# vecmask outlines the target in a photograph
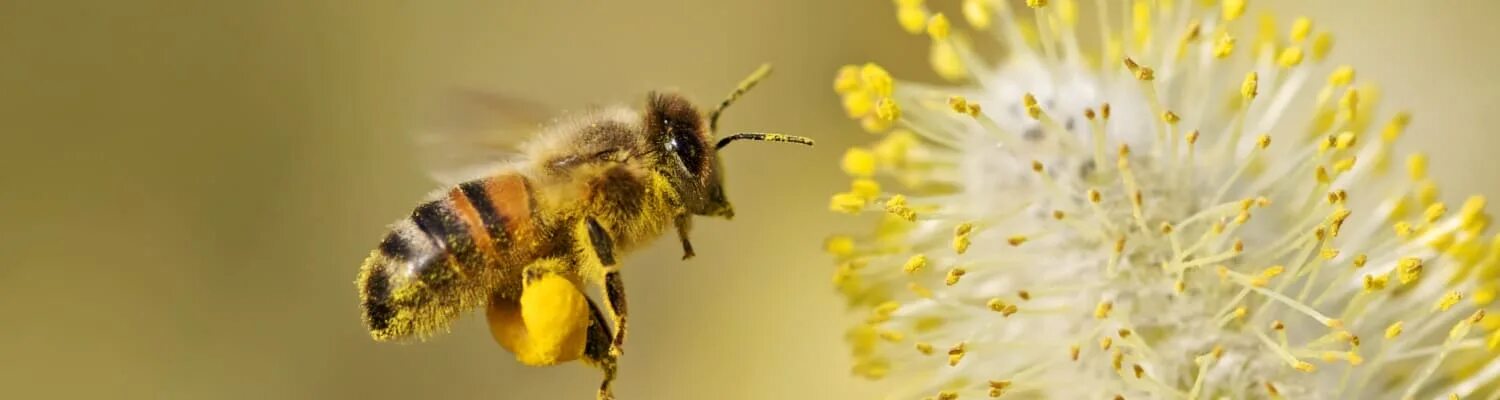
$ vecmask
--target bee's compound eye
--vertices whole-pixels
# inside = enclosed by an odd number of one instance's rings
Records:
[[[702,142],[691,129],[673,129],[672,136],[668,144],[668,148],[675,152],[684,165],[692,175],[697,176],[701,174],[705,165],[704,153],[705,149]]]

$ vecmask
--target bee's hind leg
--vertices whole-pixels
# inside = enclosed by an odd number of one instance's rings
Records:
[[[614,336],[610,333],[609,328],[597,305],[590,301],[591,316],[592,315],[583,357],[585,362],[601,369],[604,375],[597,396],[598,400],[613,400],[612,386],[617,374],[618,355],[614,353]]]
[[[610,343],[609,353],[618,358],[622,353],[622,348],[627,328],[627,318],[628,310],[623,282],[618,265],[613,254],[613,244],[607,232],[596,220],[590,217],[587,221],[590,241],[598,258],[603,265],[604,274],[603,281],[605,300],[613,319],[615,330]]]

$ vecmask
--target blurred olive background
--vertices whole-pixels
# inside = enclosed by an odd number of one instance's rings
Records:
[[[674,88],[703,103],[714,102],[760,62],[775,63],[778,72],[725,115],[726,130],[774,130],[817,137],[816,149],[748,144],[728,151],[729,188],[739,219],[699,222],[694,233],[699,257],[682,263],[674,240],[627,258],[633,330],[616,393],[625,399],[868,398],[876,393],[850,376],[841,332],[849,318],[827,282],[831,270],[819,247],[825,233],[852,228],[854,222],[826,212],[826,195],[847,185],[835,166],[844,147],[870,139],[843,117],[829,82],[838,65],[877,60],[900,76],[927,79],[925,39],[900,33],[888,0],[580,1],[293,1],[209,2],[153,1],[0,2],[0,251],[8,265],[0,268],[0,387],[7,398],[434,398],[591,399],[599,374],[578,364],[526,369],[492,343],[479,318],[464,320],[450,334],[420,345],[373,344],[361,327],[352,281],[359,263],[386,229],[434,186],[420,170],[408,136],[437,96],[454,88],[496,89],[565,109],[615,102],[638,104],[647,89]],[[1335,60],[1358,65],[1361,79],[1383,82],[1387,103],[1418,111],[1408,147],[1434,151],[1434,171],[1451,199],[1470,193],[1500,194],[1500,173],[1485,160],[1500,141],[1490,130],[1500,103],[1500,55],[1484,45],[1500,36],[1491,20],[1500,2],[1452,2],[1438,7],[1394,0],[1298,3],[1288,0],[1252,2],[1254,9],[1307,14],[1339,36]],[[934,7],[954,12],[958,1],[933,0]]]

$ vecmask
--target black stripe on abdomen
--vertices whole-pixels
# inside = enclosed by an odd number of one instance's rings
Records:
[[[427,235],[434,244],[442,251],[448,251],[464,233],[465,229],[457,219],[443,205],[440,201],[431,201],[420,205],[414,210],[411,218],[421,232]]]
[[[367,278],[363,283],[364,297],[364,302],[363,306],[369,327],[373,331],[383,331],[389,328],[391,320],[394,316],[394,310],[389,302],[390,288],[386,269],[389,265],[366,266],[369,270]],[[397,236],[393,234],[387,238]]]
[[[505,243],[508,239],[508,233],[505,229],[505,216],[500,214],[494,204],[483,180],[475,180],[460,184],[459,188],[480,217],[482,223],[486,231],[495,245]]]

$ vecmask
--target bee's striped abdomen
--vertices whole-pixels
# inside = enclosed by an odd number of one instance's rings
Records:
[[[521,240],[522,246],[516,246],[516,238],[527,239],[533,230],[532,202],[527,181],[523,176],[513,173],[462,183],[432,200],[417,206],[409,217],[397,222],[366,261],[357,283],[360,287],[366,322],[377,340],[428,334],[441,328],[463,311],[479,305],[505,281],[504,276],[513,266],[524,264],[536,255],[535,240]]]

